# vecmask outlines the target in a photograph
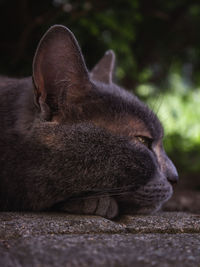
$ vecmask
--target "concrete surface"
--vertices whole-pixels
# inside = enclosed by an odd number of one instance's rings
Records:
[[[116,221],[111,221],[100,217],[68,215],[63,213],[0,213],[0,266],[4,267],[21,266],[107,266],[194,266],[200,267],[200,215],[196,214],[168,212],[144,216],[124,216]]]

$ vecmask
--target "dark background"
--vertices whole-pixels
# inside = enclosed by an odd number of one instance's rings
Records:
[[[74,33],[80,43],[90,69],[102,55],[106,49],[114,49],[118,57],[120,64],[123,68],[125,73],[121,74],[122,83],[131,88],[138,83],[146,81],[147,80],[159,84],[165,80],[170,66],[175,62],[178,64],[188,63],[192,63],[192,68],[191,79],[196,83],[200,83],[200,36],[199,32],[200,20],[200,6],[199,1],[179,0],[168,1],[150,0],[142,0],[94,1],[44,0],[40,1],[34,0],[0,0],[0,34],[1,38],[0,47],[1,55],[0,72],[19,76],[30,75],[31,71],[31,63],[38,41],[46,30],[55,23],[67,25]],[[149,67],[151,67],[151,77],[145,77],[141,74]]]
[[[146,102],[151,105],[155,99],[159,102],[161,113],[165,110],[165,116],[170,120],[162,119],[162,114],[157,114],[163,122],[166,132],[165,145],[168,153],[175,163],[182,179],[180,185],[200,191],[200,88],[200,1],[175,0],[171,1],[149,0],[117,0],[113,1],[103,0],[99,1],[41,0],[0,0],[0,71],[1,75],[20,77],[31,75],[32,69],[32,60],[39,40],[46,30],[53,24],[62,24],[70,28],[77,38],[84,54],[88,68],[91,69],[102,56],[106,50],[113,49],[117,56],[118,66],[116,70],[116,78],[120,84],[139,95]],[[162,101],[158,101],[161,97]]]

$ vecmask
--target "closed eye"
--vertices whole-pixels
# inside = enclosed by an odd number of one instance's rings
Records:
[[[145,136],[135,136],[139,142],[146,146],[147,148],[151,150],[152,149],[152,145],[153,139],[150,138]]]

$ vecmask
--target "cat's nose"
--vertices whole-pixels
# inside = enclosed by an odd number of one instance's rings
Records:
[[[167,156],[165,159],[165,174],[168,181],[173,185],[177,183],[179,178],[178,176],[178,172],[177,172],[176,168],[172,162]]]
[[[177,184],[177,183],[179,179],[178,174],[173,174],[175,175],[169,175],[168,174],[167,179],[172,185]]]

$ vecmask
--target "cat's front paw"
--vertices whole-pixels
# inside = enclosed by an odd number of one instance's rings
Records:
[[[92,214],[98,215],[109,219],[112,219],[118,216],[118,205],[115,199],[111,197],[107,196],[105,197],[101,197],[93,199],[86,199],[84,202],[84,213],[87,214]],[[92,213],[91,212],[91,207],[93,207],[93,209]]]
[[[70,213],[80,214],[93,215],[97,215],[110,219],[112,219],[118,216],[118,205],[115,199],[111,197],[107,196],[103,197],[91,197],[80,199],[72,199],[67,201],[62,204],[59,209],[63,211],[66,211]]]

